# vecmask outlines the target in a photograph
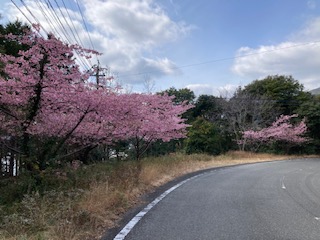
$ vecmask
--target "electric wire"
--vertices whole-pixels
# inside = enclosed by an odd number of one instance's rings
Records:
[[[38,25],[42,27],[41,28],[48,36],[48,33],[45,28],[41,25],[40,21],[35,16],[32,12],[33,11],[30,11],[29,7],[25,4],[24,0],[20,0],[20,1],[26,9],[36,22],[38,24],[40,24]],[[43,37],[41,33],[39,34]]]
[[[12,0],[11,1],[14,5],[26,19],[32,26],[33,23],[26,15],[16,3]]]
[[[47,14],[45,10],[46,8],[41,5],[43,4],[40,0],[36,0],[36,3],[40,10],[43,14],[47,22],[50,26],[52,30],[50,31],[59,37],[61,39],[62,39],[60,34],[57,30],[55,26],[52,22],[50,18]]]
[[[71,40],[70,42],[70,37],[66,29],[60,20],[59,16],[58,15],[50,1],[51,0],[46,0],[46,2],[47,6],[50,11],[52,16],[56,23],[60,28],[66,42],[70,44],[72,44]],[[79,53],[76,50],[77,55],[79,56],[79,60],[82,64],[84,68],[84,69],[89,70],[90,68],[90,64],[86,63],[83,57],[81,57]]]
[[[75,41],[78,42],[80,43],[80,46],[84,46],[84,44],[82,42],[80,37],[79,36],[75,26],[72,20],[71,16],[67,7],[64,0],[62,0],[62,2],[64,6],[64,8],[65,8],[69,18],[73,27],[75,34],[76,35],[78,40]]]
[[[61,8],[58,3],[57,0],[55,0],[57,6],[61,14],[69,28],[70,32],[71,32],[74,39],[77,44],[84,47],[84,45],[80,38],[73,22],[68,9],[66,5],[64,0],[62,0],[62,3],[66,12],[67,12],[68,18],[70,21],[72,25],[72,28],[70,25],[68,21],[67,22],[67,18],[61,9]],[[85,59],[89,64],[90,65],[92,66],[94,64],[92,64],[90,59]]]
[[[320,43],[320,41],[313,41],[315,42],[310,42],[292,45],[290,46],[277,48],[269,50],[263,51],[258,51],[251,53],[236,56],[210,60],[201,62],[184,65],[174,67],[170,68],[173,70],[194,67],[207,64],[224,61],[232,60],[246,57],[250,56],[259,55],[286,49],[294,48],[302,46]],[[56,11],[50,2],[50,0],[45,0],[48,8],[51,12],[51,15],[59,27],[61,25],[62,32],[67,42],[71,43],[69,34],[64,25],[60,20],[58,15]],[[74,32],[62,11],[60,6],[56,0],[55,1],[56,5],[59,10],[61,15],[68,26],[76,43],[81,46],[84,46],[77,32],[77,31]],[[87,34],[89,41],[91,45],[92,49],[95,49],[85,19],[78,0],[75,0],[76,4],[81,16],[83,24]],[[155,71],[147,71],[145,72],[132,73],[124,74],[119,74],[119,77],[130,77],[142,75],[155,73]],[[65,8],[69,18],[72,24],[74,29],[76,30],[65,2],[62,0],[62,2]],[[55,29],[55,33],[61,36],[50,19],[49,15],[45,16],[45,17],[48,22]],[[40,24],[37,18],[32,14],[30,10],[26,5],[23,0],[20,0],[34,19]],[[13,0],[10,1],[15,5],[28,21],[32,24],[30,20],[17,5]],[[90,69],[87,63],[83,63],[86,69]],[[39,1],[41,0],[37,0],[39,4],[38,6],[41,8]],[[93,66],[92,65],[89,60],[89,65]],[[44,13],[45,15],[45,11],[41,11]],[[85,60],[88,61],[88,59]]]
[[[59,18],[59,17],[55,11],[50,1],[46,0],[42,3],[46,6],[46,8],[49,16],[50,13],[49,20],[51,17],[52,21],[50,20],[54,28],[55,32],[55,34],[59,36],[61,40],[64,40],[65,42],[70,44],[69,37],[64,27]],[[59,32],[59,28],[61,29]],[[53,22],[55,23],[52,23]]]
[[[69,39],[68,34],[66,30],[61,22],[52,5],[49,0],[46,3],[48,11],[51,15],[55,21],[58,26],[60,25],[65,32],[62,31],[66,41],[70,44],[71,44],[70,40]],[[44,16],[49,25],[53,28],[54,34],[55,34],[62,39],[61,35],[51,20],[51,18],[46,13],[41,5],[40,0],[38,0],[35,2],[40,9],[41,9]],[[25,9],[26,9],[36,22],[36,23],[40,25],[42,30],[48,35],[49,35],[49,33],[41,24],[37,17],[33,14],[29,8],[23,0],[20,0]],[[79,62],[82,66],[82,67],[88,71],[91,68],[89,64],[84,62],[83,58],[76,50],[75,52],[78,56]],[[33,25],[33,23],[18,5],[12,0],[11,1],[13,4],[20,12],[31,25]],[[39,31],[39,33],[43,38],[45,37]],[[50,13],[50,8],[52,9]]]
[[[79,45],[76,38],[74,33],[64,14],[62,10],[61,9],[60,5],[58,4],[57,0],[54,0],[58,9],[59,9],[59,11],[65,22],[69,28],[69,29],[71,33],[74,38],[76,44],[77,43]],[[86,67],[88,71],[90,68],[88,64],[86,62]],[[64,24],[61,24],[66,33],[67,33],[67,31],[65,27],[64,28]],[[68,39],[69,43],[70,43],[72,42]],[[90,65],[93,65],[89,62],[91,61],[88,61]],[[70,37],[69,33],[68,36],[70,40]],[[62,23],[60,20],[59,18],[59,22]],[[72,23],[71,17],[70,20]]]
[[[84,18],[84,16],[80,7],[78,0],[75,0],[76,4],[77,2],[78,9],[81,15],[82,19],[83,22],[88,36],[89,40],[91,44],[92,49],[94,50],[95,48],[93,44],[92,40],[90,36],[88,28]],[[96,57],[98,61],[98,57],[96,55]]]
[[[68,26],[70,31],[73,36],[73,37],[75,40],[76,43],[77,41],[77,40],[73,31],[72,30],[72,29],[69,24],[67,20],[66,19],[66,18],[61,9],[57,1],[58,0],[54,0],[56,4],[57,8],[58,6],[59,11],[65,22]]]
[[[56,27],[56,26],[58,27],[59,26],[59,22],[57,20],[55,15],[51,10],[49,5],[47,1],[43,2],[42,0],[37,0],[39,3],[40,5],[40,1],[42,3],[44,7],[42,8],[47,10],[42,12],[43,14],[48,16],[48,18],[50,22],[53,27],[54,31],[54,34],[58,36],[61,39],[63,39],[63,37],[60,33]],[[47,11],[47,14],[46,13]]]
[[[319,41],[308,42],[299,44],[292,45],[290,46],[277,48],[270,50],[259,52],[250,53],[236,56],[210,60],[201,62],[184,65],[173,67],[170,69],[174,70],[192,67],[208,64],[218,62],[224,61],[233,60],[241,58],[245,58],[245,57],[257,55],[271,53],[269,52],[274,52],[287,49],[294,48],[302,46],[311,45],[315,45],[320,43],[320,39]],[[119,77],[125,77],[138,76],[142,75],[155,73],[157,71],[147,71],[145,72],[141,72],[135,73],[129,74],[131,73],[125,74],[119,74]],[[319,47],[319,45],[316,46]]]
[[[48,5],[48,6],[52,12],[57,24],[61,27],[61,31],[63,34],[66,42],[71,43],[69,34],[68,33],[66,30],[59,17],[51,3],[50,0],[46,0],[46,1]]]
[[[67,6],[66,5],[64,0],[62,0],[62,2],[67,13],[69,18],[74,30],[76,31],[71,30],[73,31],[71,32],[74,32],[76,36],[74,36],[75,40],[78,44],[79,45],[84,47],[85,46],[82,41],[74,24],[74,22],[73,22]],[[90,59],[86,59],[89,63],[89,65],[93,66],[93,65]],[[70,30],[71,28],[69,24]]]

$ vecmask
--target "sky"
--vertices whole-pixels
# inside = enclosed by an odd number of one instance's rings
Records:
[[[0,0],[1,23],[18,20],[29,23],[25,16],[33,23],[39,22],[47,32],[53,32],[65,42],[77,43],[86,48],[93,48],[103,54],[90,60],[83,68],[99,63],[109,69],[126,91],[137,92],[159,92],[174,86],[176,89],[189,88],[197,95],[204,94],[228,96],[239,86],[245,86],[255,80],[264,78],[269,75],[290,75],[304,85],[306,91],[320,87],[320,0],[199,0],[89,0]],[[63,31],[70,33],[65,38]]]

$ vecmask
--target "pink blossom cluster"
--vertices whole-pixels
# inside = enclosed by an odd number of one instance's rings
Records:
[[[272,142],[281,141],[299,144],[306,142],[308,139],[302,135],[307,132],[307,127],[304,120],[295,125],[289,122],[291,119],[299,115],[293,114],[295,115],[283,115],[278,118],[270,127],[265,128],[258,131],[250,130],[243,132],[243,136],[242,143],[245,142],[267,143]]]
[[[26,134],[41,137],[57,137],[68,142],[75,142],[85,144],[94,144],[109,143],[114,141],[138,137],[149,141],[160,139],[167,141],[174,138],[180,138],[185,136],[186,125],[180,115],[191,107],[185,104],[177,105],[172,104],[172,97],[166,95],[162,96],[149,94],[119,94],[117,90],[107,86],[94,87],[88,82],[89,77],[87,73],[81,72],[75,61],[74,52],[88,58],[96,52],[73,45],[66,45],[52,35],[45,39],[36,32],[31,31],[24,36],[16,36],[10,35],[10,39],[29,46],[28,50],[19,52],[19,57],[15,57],[4,54],[0,55],[0,62],[4,63],[3,73],[0,77],[0,117],[1,123],[0,132],[7,136],[22,136]]]

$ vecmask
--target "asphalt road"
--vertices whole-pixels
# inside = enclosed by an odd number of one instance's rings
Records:
[[[126,236],[125,240],[241,240],[250,239],[265,240],[320,240],[320,159],[303,159],[286,161],[263,163],[237,166],[214,170],[188,181],[170,193],[149,211],[141,219]]]

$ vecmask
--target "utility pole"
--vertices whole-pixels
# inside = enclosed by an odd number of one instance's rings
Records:
[[[98,59],[98,64],[95,66],[97,66],[96,69],[96,73],[92,75],[89,76],[95,76],[96,78],[96,83],[97,89],[99,88],[100,84],[100,77],[105,77],[105,76],[104,72],[103,74],[100,74],[100,71],[105,70],[105,68],[100,68],[100,63]]]
[[[99,87],[106,87],[111,87],[111,84],[108,86],[108,81],[112,80],[115,78],[112,76],[110,76],[110,72],[108,67],[102,67],[101,68],[100,63],[98,59],[98,64],[92,66],[92,67],[94,70],[90,76],[96,78],[96,88],[99,89]],[[102,81],[99,80],[101,80],[100,77],[102,77]]]

